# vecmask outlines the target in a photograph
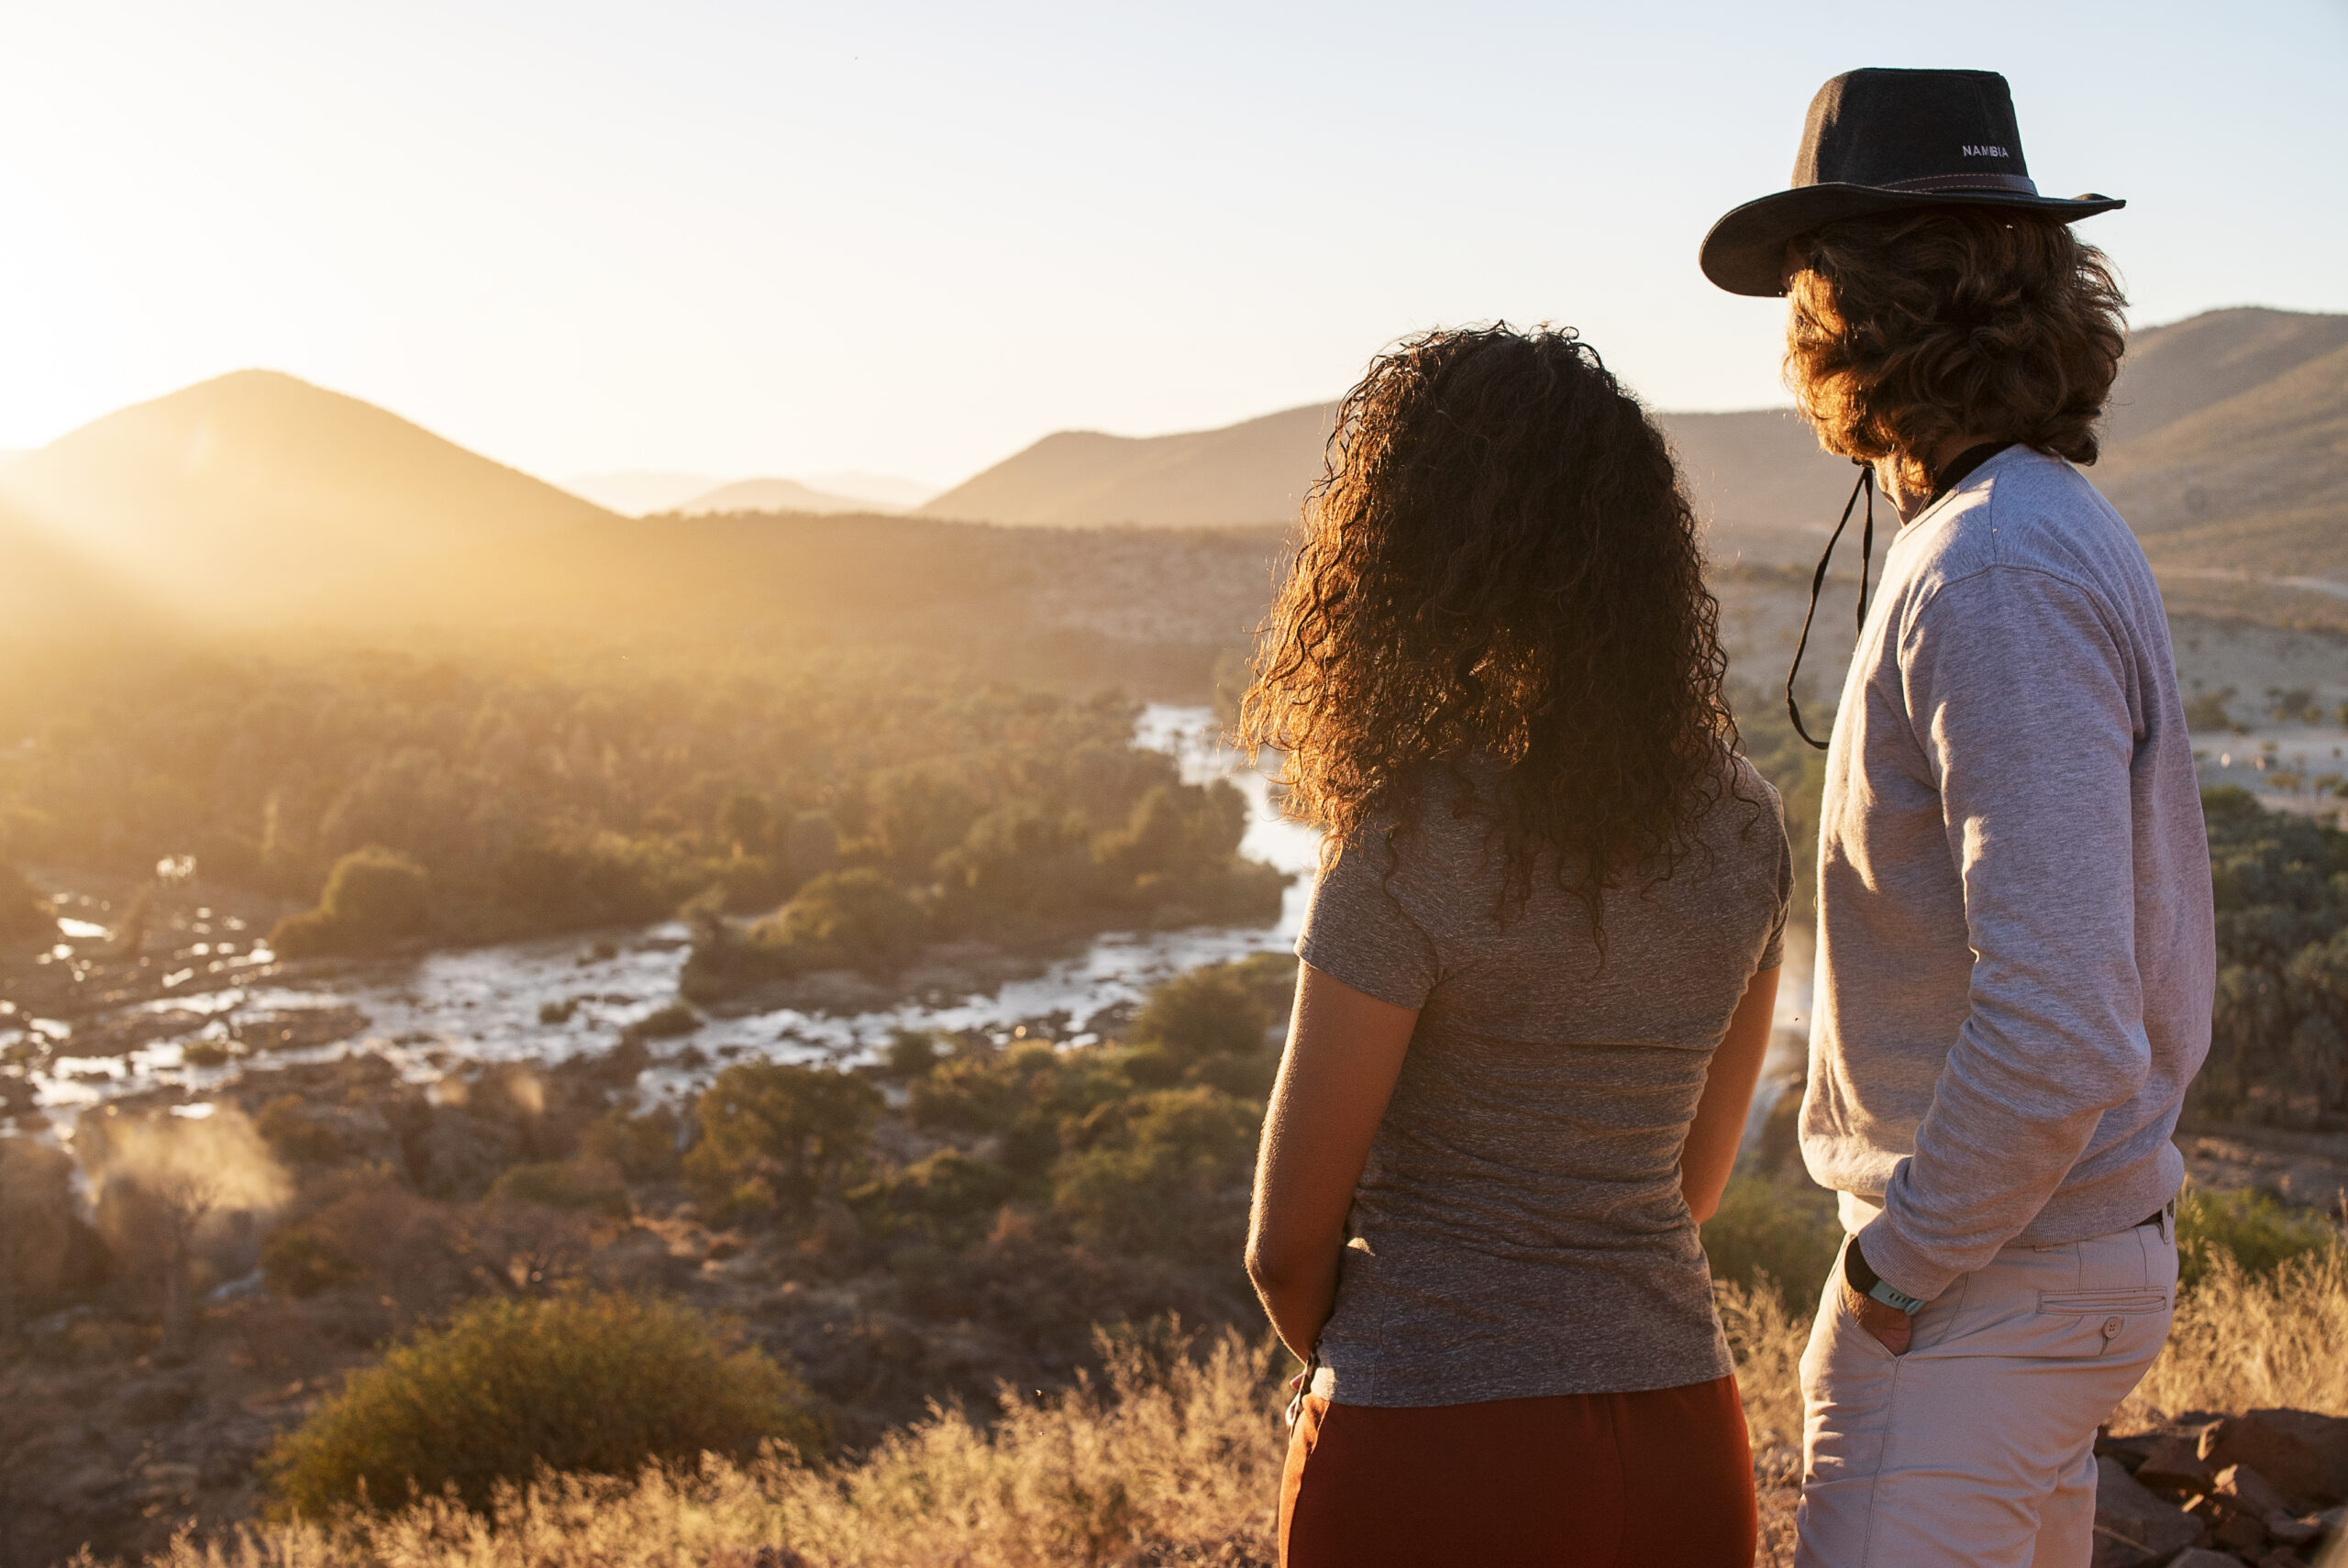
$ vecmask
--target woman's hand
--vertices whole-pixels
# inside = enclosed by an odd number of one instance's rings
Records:
[[[1378,1000],[1307,965],[1301,965],[1291,1028],[1268,1109],[1258,1160],[1246,1257],[1248,1272],[1281,1339],[1301,1360],[1307,1358],[1332,1310],[1346,1220],[1357,1181],[1407,1052],[1418,1012]]]
[[[1729,1179],[1771,1033],[1779,970],[1772,968],[1753,975],[1709,1066],[1705,1087],[1684,1144],[1680,1165],[1682,1196],[1699,1224],[1712,1218]]]

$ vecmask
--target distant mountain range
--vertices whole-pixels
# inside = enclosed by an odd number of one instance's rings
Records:
[[[1138,439],[1082,431],[1054,434],[918,508],[917,515],[1039,525],[1279,526],[1293,521],[1311,485],[1320,477],[1336,405],[1333,403],[1301,407],[1218,429]],[[1789,558],[1809,547],[1822,513],[1839,504],[1850,480],[1850,465],[1821,452],[1809,430],[1789,410],[1661,415],[1702,506],[1733,555]]]
[[[670,509],[691,516],[736,513],[795,513],[827,514],[864,513],[888,514],[906,510],[903,506],[875,502],[870,500],[825,491],[788,478],[761,478],[741,480],[711,489]]]
[[[1129,524],[1163,526],[1224,526],[1281,524],[1292,519],[1318,473],[1335,404],[1317,404],[1266,415],[1218,429],[1151,437],[1125,437],[1077,430],[1052,435],[916,508],[917,515],[994,523],[1074,526]]]
[[[2165,565],[2348,578],[2348,317],[2242,307],[2135,333],[2115,395],[2104,458],[2092,472]],[[1204,526],[1286,524],[1318,475],[1335,404],[1314,404],[1213,430],[1137,439],[1081,431],[1052,435],[917,509],[922,515],[1034,525]],[[1773,561],[1802,558],[1837,515],[1853,476],[1849,463],[1821,452],[1807,427],[1788,410],[1658,414],[1711,531],[1716,558]]]
[[[825,514],[867,512],[889,514],[912,509],[936,493],[936,487],[890,476],[848,471],[805,480],[773,477],[728,481],[710,475],[663,471],[636,470],[576,476],[562,480],[563,488],[615,513],[634,517],[671,512],[695,515],[737,512],[799,512]]]
[[[819,537],[848,572],[859,519],[886,508],[789,479],[747,480],[703,491],[640,521],[476,455],[379,408],[279,373],[231,374],[109,415],[0,466],[0,633],[179,620],[220,624],[433,619],[461,601],[469,616],[495,615],[502,602],[559,616],[564,596],[539,592],[579,551],[604,564],[572,583],[589,599],[624,605],[634,585],[670,581],[681,614],[700,583],[739,607],[771,591],[803,529],[757,546],[758,571],[732,572],[726,552],[750,549],[771,513],[836,513]],[[2176,602],[2265,617],[2294,593],[2322,600],[2315,623],[2348,625],[2348,317],[2238,308],[2136,333],[2115,399],[2105,458],[2091,474],[2138,530]],[[1076,431],[1052,436],[917,507],[903,526],[865,530],[880,557],[947,538],[947,520],[1071,528],[1108,525],[1261,530],[1266,550],[1319,475],[1334,404],[1315,404],[1213,430],[1141,439]],[[1826,455],[1788,411],[1662,414],[1723,562],[1806,562],[1847,493],[1851,466]],[[678,514],[727,513],[741,525],[710,529]],[[660,564],[680,551],[695,557],[689,569]]]

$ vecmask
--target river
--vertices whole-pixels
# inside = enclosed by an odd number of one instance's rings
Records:
[[[61,1121],[113,1099],[155,1091],[195,1101],[249,1066],[327,1060],[352,1051],[380,1052],[412,1079],[426,1082],[467,1063],[552,1063],[609,1047],[620,1029],[672,1002],[690,943],[681,921],[637,929],[431,953],[415,958],[354,966],[308,986],[263,977],[139,1004],[145,1010],[208,1019],[193,1031],[118,1055],[74,1056],[70,1037],[31,1075],[38,1105]],[[666,1097],[689,1094],[730,1059],[856,1061],[903,1029],[984,1032],[1004,1040],[1024,1028],[1072,1043],[1093,1039],[1092,1021],[1187,968],[1290,947],[1299,928],[1318,851],[1318,834],[1280,818],[1269,801],[1268,780],[1220,744],[1211,710],[1157,703],[1138,718],[1135,744],[1173,755],[1189,782],[1227,778],[1247,796],[1250,815],[1241,851],[1290,875],[1279,918],[1268,925],[1103,933],[1083,950],[991,992],[840,1015],[786,1010],[711,1018],[687,1040],[659,1046],[645,1088]],[[318,1009],[352,1009],[366,1021],[357,1033],[331,1043],[205,1066],[190,1060],[190,1048],[227,1038],[230,1021],[313,1016]],[[1810,969],[1808,932],[1790,933],[1770,1076],[1755,1106],[1755,1125],[1775,1096],[1774,1079],[1798,1062],[1807,1030]],[[224,972],[272,969],[265,952],[245,955]],[[545,1021],[540,1010],[567,1005],[563,1022]]]

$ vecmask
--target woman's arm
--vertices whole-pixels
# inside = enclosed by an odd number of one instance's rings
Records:
[[[1689,1210],[1700,1224],[1712,1218],[1729,1179],[1771,1033],[1779,970],[1773,968],[1754,974],[1710,1063],[1705,1087],[1682,1149],[1681,1192]]]
[[[1267,1112],[1257,1174],[1246,1256],[1247,1270],[1281,1339],[1301,1360],[1307,1357],[1332,1309],[1346,1219],[1357,1180],[1400,1072],[1418,1012],[1378,1000],[1307,965],[1301,965],[1291,1028]]]

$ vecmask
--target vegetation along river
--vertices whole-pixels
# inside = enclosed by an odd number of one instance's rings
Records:
[[[382,1054],[414,1081],[430,1081],[459,1063],[553,1062],[609,1047],[616,1033],[673,1006],[691,939],[681,920],[626,930],[460,949],[341,966],[315,980],[280,972],[264,947],[227,964],[217,979],[232,982],[240,969],[256,977],[138,1003],[137,1010],[174,1020],[184,1031],[122,1053],[75,1055],[73,1037],[112,1032],[104,1017],[65,1027],[28,1019],[20,1026],[52,1031],[54,1052],[30,1073],[37,1103],[62,1121],[86,1107],[128,1097],[199,1097],[251,1061],[217,1050],[233,1031],[244,1039],[272,1019],[287,1023],[289,1047],[270,1052],[270,1062],[289,1066],[364,1050]],[[1220,744],[1211,709],[1154,703],[1137,720],[1136,743],[1177,756],[1186,782],[1227,778],[1246,794],[1250,813],[1242,852],[1290,876],[1279,919],[1268,924],[1113,933],[983,993],[912,998],[858,1010],[778,1009],[705,1018],[692,1032],[655,1041],[644,1087],[655,1095],[686,1096],[731,1059],[858,1060],[902,1030],[978,1031],[1007,1040],[1016,1032],[1084,1043],[1165,977],[1192,967],[1287,948],[1295,937],[1317,856],[1318,834],[1278,816],[1266,778]],[[1784,1072],[1798,1069],[1810,996],[1808,933],[1793,933],[1780,999],[1778,1040],[1755,1119],[1764,1116]],[[103,934],[75,922],[68,936]]]

